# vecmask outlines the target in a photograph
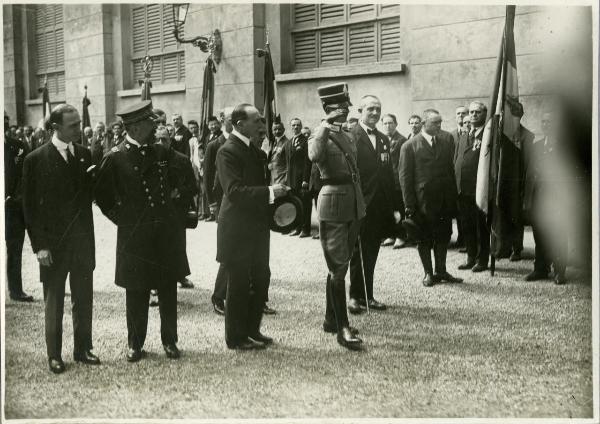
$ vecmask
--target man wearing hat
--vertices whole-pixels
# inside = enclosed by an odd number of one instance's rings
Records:
[[[328,269],[326,288],[326,309],[323,327],[324,331],[337,334],[337,340],[340,345],[353,350],[360,349],[362,341],[357,335],[357,331],[350,326],[346,306],[345,278],[360,228],[359,222],[365,215],[365,205],[360,185],[359,173],[356,161],[357,147],[348,134],[342,130],[342,125],[346,120],[351,105],[346,83],[337,83],[317,88],[326,116],[320,126],[316,128],[308,142],[308,154],[311,161],[317,164],[320,174],[322,186],[318,199],[317,208],[320,239]]]
[[[454,146],[450,133],[441,131],[442,117],[436,109],[426,109],[423,114],[424,121],[421,133],[410,138],[402,147],[400,153],[399,176],[407,220],[419,223],[418,251],[425,273],[422,284],[427,287],[433,286],[435,282],[461,283],[462,279],[456,278],[447,272],[446,267],[447,248],[452,232],[452,217],[456,215],[457,195],[453,162]],[[435,260],[435,273],[434,275],[431,254],[432,248]]]
[[[121,117],[127,133],[125,142],[115,147],[104,157],[98,174],[95,194],[97,203],[105,215],[118,226],[115,284],[126,289],[126,311],[129,349],[127,355],[128,362],[140,361],[147,330],[150,289],[158,289],[161,324],[161,338],[167,357],[175,359],[181,355],[177,345],[177,281],[185,270],[185,250],[175,229],[181,226],[174,200],[178,194],[169,184],[169,150],[163,146],[155,143],[155,126],[151,100],[145,100],[137,103],[117,113]]]

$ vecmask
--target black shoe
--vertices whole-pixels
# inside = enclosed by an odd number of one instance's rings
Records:
[[[211,300],[213,307],[213,309],[216,314],[224,316],[225,314],[225,305],[223,300],[222,299],[218,299],[213,296],[212,298],[211,296]]]
[[[407,242],[406,241],[399,238],[397,238],[393,246],[393,249],[401,249],[408,246]]]
[[[57,358],[49,358],[48,360],[49,370],[55,374],[59,374],[65,371],[65,366],[63,361],[61,358],[55,359]]]
[[[211,213],[209,217],[205,219],[205,222],[212,222],[216,220],[215,215]]]
[[[299,238],[306,238],[311,236],[312,235],[308,232],[304,232],[304,231],[300,233]]]
[[[313,235],[312,238],[313,239],[317,240],[320,239],[320,236],[318,232],[317,234]]]
[[[467,262],[458,266],[458,269],[461,270],[465,270],[472,269],[475,265],[476,264],[475,261],[467,261]]]
[[[263,308],[263,314],[270,315],[274,315],[277,313],[276,310],[275,310],[271,308],[265,303],[264,307]]]
[[[448,283],[462,283],[464,279],[458,278],[453,276],[447,272],[443,272],[435,275],[435,278],[439,281],[447,282]]]
[[[381,246],[389,246],[393,245],[395,240],[392,238],[387,238],[381,242]]]
[[[100,361],[98,357],[91,352],[90,350],[85,350],[87,351],[74,353],[74,361],[84,363],[90,365],[99,365]]]
[[[488,269],[488,265],[486,264],[477,264],[473,266],[472,271],[473,272],[475,273],[482,272]]]
[[[425,287],[430,287],[434,285],[434,279],[431,273],[426,273],[424,277],[422,282]]]
[[[557,285],[562,285],[566,284],[566,279],[564,273],[557,273],[554,277],[554,283]]]
[[[22,292],[18,294],[11,294],[9,295],[11,300],[21,302],[33,302],[34,298],[30,295],[25,294],[27,293]]]
[[[256,350],[265,349],[266,345],[264,343],[248,338],[245,340],[232,345],[228,345],[228,348],[233,349],[246,351],[249,350]]]
[[[300,231],[298,230],[294,230],[290,233],[288,234],[291,236],[296,236],[300,234]]]
[[[141,360],[143,356],[143,351],[140,349],[129,348],[128,352],[127,353],[126,358],[128,362],[137,362]]]
[[[525,281],[535,281],[539,280],[548,279],[548,271],[534,270],[525,277]]]
[[[262,343],[266,345],[271,345],[273,342],[273,338],[266,336],[259,332],[257,334],[249,336],[250,339],[254,341]]]
[[[171,343],[173,344],[163,344],[163,347],[167,357],[171,359],[179,359],[181,355],[181,353],[175,343]]]
[[[466,247],[462,247],[458,249],[459,253],[467,253],[467,251]]]
[[[520,252],[513,252],[510,256],[509,260],[512,262],[516,262],[521,260],[522,259],[521,254]]]
[[[337,327],[335,324],[330,324],[324,321],[323,326],[323,330],[327,333],[332,333],[334,334],[338,332]],[[350,326],[351,327],[348,327],[353,336],[357,336],[359,334],[359,330],[355,328]]]
[[[356,336],[352,334],[352,333],[349,327],[343,327],[337,334],[337,342],[341,345],[351,350],[360,350],[362,345],[362,340]]]
[[[158,299],[158,295],[157,290],[153,289],[150,292],[150,297],[149,306],[152,307],[157,307],[159,304]]]
[[[384,304],[375,300],[376,299],[371,299],[368,301],[368,305],[370,309],[382,311],[387,309],[387,306]]]
[[[179,284],[181,288],[185,289],[189,289],[194,288],[194,283],[193,285],[192,281],[187,278],[182,279],[184,280],[179,281]]]
[[[357,299],[351,298],[350,297],[348,304],[348,309],[350,313],[355,314],[359,314],[363,312],[365,308],[361,307],[360,303]]]

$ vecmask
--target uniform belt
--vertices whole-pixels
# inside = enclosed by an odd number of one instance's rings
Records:
[[[329,178],[321,179],[321,184],[324,185],[343,185],[352,184],[359,181],[358,180],[356,173],[351,175],[347,175]]]

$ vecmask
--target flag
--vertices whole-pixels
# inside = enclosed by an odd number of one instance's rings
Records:
[[[87,96],[87,86],[85,86],[84,96],[82,100],[82,115],[81,130],[82,128],[81,137],[81,141],[82,145],[86,146],[87,141],[85,139],[84,129],[89,126],[91,128],[91,122],[88,107],[91,103]]]
[[[42,120],[45,121],[49,119],[51,110],[51,106],[48,89],[47,81],[47,77],[46,75],[44,82],[44,86],[38,90],[43,93],[42,94],[42,111],[43,113]]]
[[[263,115],[266,121],[266,125],[267,135],[271,151],[274,144],[275,140],[272,130],[273,123],[280,120],[279,116],[276,116],[275,87],[275,76],[269,44],[267,41],[264,49],[257,49],[257,53],[258,57],[264,57],[265,62],[264,64],[263,87]]]
[[[213,116],[214,94],[214,75],[216,72],[216,66],[212,57],[210,54],[205,63],[203,81],[203,87],[201,101],[202,101],[201,108],[200,135],[200,140],[207,140],[209,134],[208,123],[208,119]]]
[[[144,80],[140,80],[139,82],[142,88],[141,93],[141,99],[142,101],[147,100],[151,100],[151,91],[152,83],[148,77],[145,77]]]
[[[494,257],[502,256],[511,246],[513,232],[521,220],[520,182],[522,173],[520,119],[511,109],[510,102],[518,102],[518,84],[514,32],[515,6],[507,6],[505,26],[498,59],[490,105],[490,118],[486,124],[483,137],[477,176],[476,201],[479,208],[487,214],[491,237],[490,251]]]

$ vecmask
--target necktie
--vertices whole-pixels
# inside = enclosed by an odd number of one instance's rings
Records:
[[[72,153],[69,147],[68,146],[66,150],[67,160],[67,164],[74,184],[77,188],[79,182],[78,179],[77,164],[76,159]]]
[[[436,136],[432,136],[432,147],[435,152],[436,150],[437,145],[437,141],[435,137]]]

